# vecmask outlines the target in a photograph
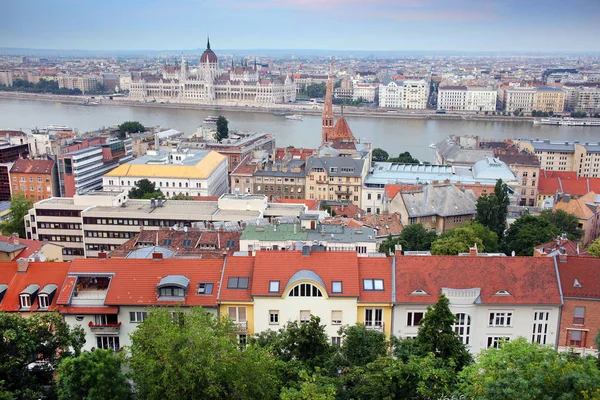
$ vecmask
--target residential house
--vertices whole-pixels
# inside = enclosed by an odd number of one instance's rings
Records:
[[[17,234],[13,234],[10,236],[0,236],[0,262],[5,261],[14,261],[20,258],[29,259],[33,261],[52,261],[61,262],[63,261],[62,246],[53,243],[19,238]]]
[[[53,197],[57,197],[60,195],[58,183],[58,177],[55,162],[52,160],[30,159],[19,159],[15,161],[10,170],[10,181],[12,189],[12,194],[21,193],[27,198],[37,201]]]
[[[590,244],[600,236],[600,195],[594,192],[590,192],[580,197],[572,196],[567,194],[562,196],[557,196],[557,200],[553,207],[553,211],[561,210],[574,215],[579,219],[579,223],[578,227],[583,230],[582,243],[586,246]]]

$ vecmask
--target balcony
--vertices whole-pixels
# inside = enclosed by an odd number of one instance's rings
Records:
[[[95,324],[94,322],[90,321],[88,325],[91,331],[97,334],[118,334],[120,329],[121,323],[122,322],[114,323],[109,323]]]
[[[373,330],[384,333],[384,323],[382,322],[374,322],[376,323],[370,322],[366,322],[365,324],[365,328],[369,330]]]
[[[234,322],[234,323],[236,327],[236,332],[247,332],[248,330],[248,326],[247,321],[243,321],[245,322]]]
[[[349,195],[355,192],[352,192],[348,189],[336,189],[335,192],[336,194],[340,194],[342,195],[344,194]]]

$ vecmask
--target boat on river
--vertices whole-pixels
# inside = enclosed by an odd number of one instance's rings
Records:
[[[285,117],[286,119],[302,121],[303,119],[304,118],[300,115],[295,114],[291,115],[286,115]]]
[[[202,121],[205,123],[216,124],[218,117],[214,116],[208,116]]]
[[[537,120],[537,119],[533,121],[534,125],[547,125],[570,126],[600,126],[600,119],[578,119],[570,117],[565,117],[561,118],[544,118]]]

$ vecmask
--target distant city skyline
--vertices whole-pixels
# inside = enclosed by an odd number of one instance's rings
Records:
[[[562,0],[495,0],[491,1],[471,0],[185,0],[178,1],[160,0],[115,0],[93,1],[59,0],[53,1],[22,0],[6,2],[0,17],[0,47],[67,50],[182,50],[203,48],[209,34],[213,49],[300,49],[358,51],[454,51],[477,52],[600,52],[600,27],[595,20],[600,13],[600,0],[573,0],[567,3]]]

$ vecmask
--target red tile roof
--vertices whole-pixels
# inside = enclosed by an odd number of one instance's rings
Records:
[[[17,239],[18,243],[27,247],[23,249],[15,256],[14,260],[15,259],[22,258],[28,258],[36,252],[40,250],[44,243],[41,241],[19,238]],[[9,236],[0,235],[0,242],[9,242],[14,244],[14,239]]]
[[[387,184],[385,188],[386,193],[386,197],[389,199],[393,199],[398,193],[399,192],[403,190],[418,190],[422,189],[422,186],[406,185],[401,185]]]
[[[577,243],[571,240],[565,239],[561,239],[559,236],[556,240],[539,245],[534,247],[534,256],[535,254],[535,250],[539,250],[543,251],[542,255],[549,254],[560,249],[564,249],[568,257],[592,257],[584,248]]]
[[[17,270],[17,266],[16,262],[10,261],[12,262],[0,262],[0,284],[4,284],[8,285],[12,280]]]
[[[312,271],[319,276],[325,285],[328,296],[333,297],[359,297],[358,270],[358,255],[353,252],[314,252],[308,256],[303,256],[301,251],[274,252],[270,251],[258,251],[255,258],[254,273],[252,284],[252,296],[281,296],[292,276],[299,271],[306,270]],[[339,294],[331,293],[331,281],[342,281],[343,293]],[[278,280],[280,284],[280,294],[269,293],[269,284],[270,280]]]
[[[566,262],[558,262],[558,265],[562,289],[564,297],[571,297],[593,299],[600,300],[600,259],[596,258],[568,258]],[[579,283],[580,288],[575,285]]]
[[[392,284],[392,259],[387,257],[358,257],[359,276],[360,298],[360,303],[392,303],[392,293],[393,289]],[[363,289],[363,279],[384,279],[384,291],[371,291]]]
[[[70,266],[70,263],[54,262],[30,262],[27,271],[23,273],[15,273],[13,278],[8,284],[8,288],[0,307],[4,311],[20,311],[20,301],[19,296],[25,288],[31,284],[39,285],[39,292],[43,289],[46,284],[54,284],[58,286],[48,310],[50,311],[55,309],[61,288]],[[36,299],[31,306],[30,311],[34,311],[38,310],[38,302]]]
[[[252,297],[251,293],[254,280],[253,274],[254,266],[254,257],[248,256],[237,256],[233,257],[228,257],[226,260],[221,289],[220,294],[219,301],[252,301]],[[248,289],[228,289],[228,281],[230,277],[247,277],[249,280],[248,285]]]
[[[86,273],[102,273],[113,274],[104,305],[137,305],[141,306],[154,305],[169,305],[180,304],[184,306],[217,306],[217,297],[223,264],[222,260],[206,260],[166,259],[161,260],[115,259],[98,260],[94,259],[77,259],[72,262],[70,274],[84,275]],[[157,287],[161,279],[168,275],[184,275],[190,280],[184,301],[180,303],[170,301],[158,300]],[[213,282],[213,290],[211,295],[197,295],[197,289],[199,282]],[[65,294],[60,295],[62,302]]]
[[[51,174],[54,165],[54,161],[50,160],[26,159],[17,159],[13,165],[10,171],[12,173],[40,174]]]
[[[90,307],[66,306],[58,306],[58,309],[61,314],[81,314],[85,315],[96,314],[118,314],[119,307],[115,306],[106,306]]]
[[[485,304],[561,304],[558,282],[553,259],[546,257],[480,257],[458,256],[396,256],[396,303],[435,303],[440,295],[442,288],[463,289],[480,288],[481,302]],[[410,295],[417,290],[424,290],[429,295]],[[509,292],[511,296],[494,295],[501,290]]]
[[[319,200],[301,199],[283,199],[279,197],[278,197],[273,200],[273,203],[292,204],[304,204],[307,208],[309,210],[318,210],[320,201]]]
[[[538,190],[540,194],[554,194],[557,192],[573,195],[584,195],[592,191],[600,194],[600,178],[588,178],[578,177],[576,172],[572,171],[550,171],[540,170],[538,185]]]

